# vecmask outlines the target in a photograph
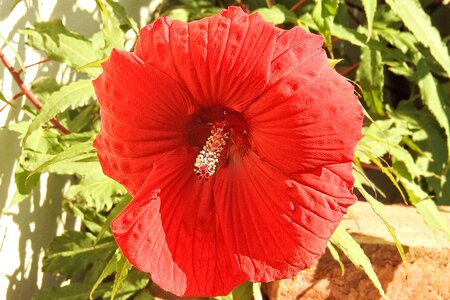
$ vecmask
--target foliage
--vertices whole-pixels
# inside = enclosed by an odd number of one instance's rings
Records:
[[[353,80],[358,89],[367,117],[364,126],[364,136],[357,148],[354,166],[355,188],[371,205],[395,240],[400,254],[404,260],[404,251],[395,236],[395,231],[383,217],[383,187],[372,183],[373,172],[387,177],[405,200],[414,205],[430,227],[445,234],[450,239],[450,228],[439,212],[436,204],[449,205],[450,183],[450,109],[450,56],[441,36],[445,29],[433,27],[433,17],[438,10],[445,8],[430,1],[402,0],[377,1],[373,0],[328,0],[306,1],[280,0],[276,3],[252,0],[244,1],[168,0],[162,2],[153,13],[152,18],[165,15],[182,20],[192,20],[213,14],[226,5],[240,5],[245,9],[258,12],[267,20],[285,29],[298,26],[323,35],[330,58],[343,58],[331,61],[337,70]],[[72,280],[70,285],[41,291],[34,299],[110,299],[154,299],[146,289],[151,283],[148,276],[133,268],[117,249],[109,229],[109,224],[130,199],[124,188],[103,174],[91,143],[99,129],[99,112],[91,82],[100,72],[100,65],[108,56],[112,48],[129,49],[135,40],[138,29],[136,23],[117,2],[110,0],[96,0],[101,18],[101,30],[89,38],[67,29],[61,20],[35,23],[33,27],[21,30],[29,46],[39,50],[49,59],[72,68],[76,79],[62,86],[52,78],[37,77],[31,85],[32,90],[44,104],[38,113],[24,108],[31,120],[12,125],[9,129],[20,133],[22,141],[22,152],[15,175],[17,192],[10,206],[22,202],[38,183],[40,174],[47,172],[70,176],[70,186],[65,196],[65,209],[82,220],[84,230],[80,232],[67,231],[51,243],[43,262],[44,271],[58,274]],[[339,227],[330,241],[358,267],[364,270],[384,297],[384,293],[365,253],[346,231]],[[244,283],[227,296],[214,299],[262,299],[258,284]],[[71,134],[63,135],[53,128],[50,122],[55,117]],[[337,250],[330,243],[329,248],[335,258],[339,259]],[[0,93],[1,102],[10,102]]]

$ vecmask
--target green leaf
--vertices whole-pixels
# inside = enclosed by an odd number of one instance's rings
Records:
[[[139,33],[139,28],[137,24],[127,13],[123,6],[119,3],[113,0],[106,0],[106,3],[111,7],[114,14],[119,20],[129,26],[135,33]]]
[[[126,278],[118,291],[114,296],[114,299],[118,300],[135,299],[135,296],[140,293],[141,294],[142,290],[148,285],[149,281],[149,275],[145,273],[134,268],[131,268],[128,273]],[[108,298],[112,299],[113,293],[112,295],[113,289],[109,292],[104,294],[104,298]],[[116,275],[117,277],[117,272]]]
[[[338,263],[341,269],[342,275],[344,275],[345,271],[345,267],[343,263],[340,258],[339,254],[336,249],[332,244],[333,243],[329,242],[327,243],[327,247],[334,260]]]
[[[383,55],[383,57],[390,58],[394,59],[400,62],[404,62],[410,60],[407,56],[403,54],[400,50],[388,47],[383,43],[377,40],[372,39],[367,42],[368,38],[367,34],[355,30],[341,25],[334,22],[333,29],[333,35],[339,38],[339,39],[347,41],[355,45],[363,48],[368,47],[373,50],[379,50]],[[360,31],[365,31],[360,27]]]
[[[91,286],[87,283],[71,282],[70,284],[63,287],[59,287],[45,290],[39,292],[33,296],[32,300],[84,300],[89,299],[90,292]],[[111,284],[103,284],[98,287],[93,295],[94,299],[100,297],[111,289]]]
[[[129,270],[133,267],[132,266],[123,255],[119,258],[119,259],[116,266],[116,271],[115,278],[111,294],[111,300],[113,300],[124,282],[128,275]]]
[[[344,60],[342,59],[328,59],[328,61],[329,65],[333,68],[339,63]]]
[[[366,255],[360,246],[346,230],[340,224],[336,229],[331,238],[330,241],[340,249],[343,251],[343,252],[357,268],[362,269],[367,275],[374,285],[378,290],[383,299],[387,299],[387,298],[380,282],[373,268],[369,258]]]
[[[373,197],[366,191],[362,185],[354,185],[358,190],[370,204],[372,209],[383,222],[393,239],[396,247],[402,259],[403,264],[407,274],[408,267],[404,250],[396,235],[394,227],[390,225],[384,213],[384,205]]]
[[[361,85],[363,97],[371,112],[380,115],[384,115],[383,102],[384,73],[381,54],[379,51],[368,48],[362,48],[360,62],[356,75],[356,81]]]
[[[370,40],[372,33],[374,20],[376,9],[377,11],[377,0],[362,0],[362,2],[366,16],[367,22],[368,32],[367,37],[367,41]]]
[[[92,287],[89,295],[89,299],[93,300],[94,296],[94,293],[99,286],[105,279],[105,278],[114,273],[117,267],[118,261],[123,257],[119,249],[118,249],[114,255],[113,255]]]
[[[94,243],[94,245],[101,240],[106,233],[107,233],[110,228],[111,223],[114,218],[120,213],[131,200],[131,196],[128,194],[123,197],[121,201],[115,205],[115,206],[111,211],[106,219],[106,220],[99,233],[98,234]]]
[[[28,35],[27,44],[46,53],[49,58],[66,64],[74,68],[80,67],[98,59],[103,55],[100,50],[92,47],[91,42],[86,39],[81,35],[70,31],[63,25],[61,20],[57,19],[46,22],[38,22],[34,24],[34,29],[29,29],[21,30],[20,32]],[[85,72],[89,72],[86,68]]]
[[[260,14],[265,21],[270,22],[271,22],[276,25],[284,23],[289,20],[292,23],[296,23],[296,17],[294,13],[286,8],[285,6],[279,4],[275,4],[277,5],[274,5],[269,8],[260,8],[254,11]]]
[[[100,243],[94,246],[93,244],[95,237],[88,233],[71,231],[67,231],[61,236],[59,236],[54,239],[49,246],[47,254],[43,261],[43,270],[47,272],[65,274],[70,276],[85,269],[90,264],[94,264],[101,260],[106,260],[112,251],[117,248],[116,244],[112,238],[106,238]]]
[[[316,0],[316,3],[313,9],[312,13],[312,17],[314,21],[317,26],[320,33],[325,39],[325,44],[332,58],[334,58],[332,48],[331,38],[332,28],[334,24],[333,22],[337,12],[339,5],[339,0]]]
[[[184,8],[180,7],[181,8],[175,8],[167,11],[163,14],[175,20],[179,20],[185,22],[187,22],[189,19],[189,11]]]
[[[443,232],[446,238],[450,241],[450,224],[443,215],[439,212],[438,208],[432,199],[427,199],[422,201],[415,203],[414,204],[418,213],[423,217],[426,223],[430,228],[434,230]]]
[[[93,170],[89,175],[83,177],[79,183],[70,187],[66,195],[67,198],[76,198],[79,202],[84,203],[89,207],[91,207],[98,211],[108,210],[126,194],[126,191],[124,187],[115,181],[103,174],[99,164],[98,167]]]
[[[52,94],[42,108],[38,115],[34,118],[29,127],[28,130],[23,139],[26,140],[29,135],[58,114],[69,108],[73,108],[87,104],[95,95],[91,80],[87,79],[83,79],[71,83],[63,87],[58,91]]]
[[[15,171],[14,177],[17,189],[16,193],[6,209],[4,210],[6,211],[23,201],[31,192],[38,183],[40,178],[40,174],[30,175],[29,171],[24,169],[19,163]]]
[[[39,173],[45,172],[51,166],[57,163],[62,162],[77,160],[83,159],[83,158],[95,156],[95,150],[92,145],[92,140],[87,142],[75,144],[54,156],[50,160],[46,161],[30,173],[29,177],[30,176]]]
[[[427,63],[422,57],[417,63],[417,67],[416,76],[422,99],[436,119],[439,124],[444,130],[447,137],[446,142],[448,153],[450,153],[450,122],[448,106],[445,100],[441,94],[438,89],[437,83],[429,69]],[[447,160],[450,163],[450,154],[449,154]]]
[[[405,25],[423,45],[429,49],[432,55],[445,71],[450,79],[450,57],[447,48],[443,42],[438,30],[432,25],[430,16],[423,10],[418,1],[412,0],[386,0],[386,2],[392,9],[397,16],[401,18]]]
[[[104,35],[105,45],[105,51],[108,55],[113,48],[122,49],[124,48],[125,40],[125,34],[120,27],[120,23],[118,19],[114,15],[109,12],[105,2],[102,0],[96,0],[97,5],[100,9],[100,11],[102,18],[102,31]]]

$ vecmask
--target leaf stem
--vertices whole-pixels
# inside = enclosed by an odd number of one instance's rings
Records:
[[[301,0],[299,1],[290,8],[291,11],[295,11],[303,5],[307,0]]]
[[[342,76],[346,76],[347,75],[359,66],[359,63],[356,63],[347,68],[339,72]]]
[[[23,93],[36,108],[36,109],[41,110],[42,104],[32,92],[27,88],[22,80],[19,76],[20,72],[16,71],[7,59],[3,53],[2,49],[0,49],[0,59],[5,67],[10,73],[16,83]],[[55,128],[65,135],[71,132],[63,126],[54,118],[51,121],[51,122]]]
[[[20,74],[25,71],[25,69],[29,68],[30,67],[44,63],[49,61],[48,57],[47,59],[45,59],[41,61],[25,66],[21,69],[18,72],[17,70],[17,74]]]
[[[272,0],[265,0],[266,2],[267,7],[270,8],[273,6]]]
[[[9,101],[5,100],[6,103],[0,110],[1,113],[7,106],[12,106],[12,102],[16,99],[24,95],[24,94],[25,93],[21,92],[13,96],[11,100]]]

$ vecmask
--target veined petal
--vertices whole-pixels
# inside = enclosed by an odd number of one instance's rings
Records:
[[[212,296],[229,294],[233,287],[244,281],[245,277],[237,267],[237,263],[224,241],[221,227],[217,220],[212,189],[213,181],[206,182],[198,180],[193,171],[193,165],[196,154],[186,150],[178,150],[170,153],[155,163],[153,170],[132,201],[118,217],[113,221],[112,230],[118,244],[129,261],[142,271],[150,273],[153,281],[162,288],[180,296],[208,295]]]
[[[363,117],[362,108],[357,99],[353,86],[334,70],[329,65],[324,51],[321,47],[321,38],[316,38],[309,34],[300,34],[301,28],[284,33],[279,39],[283,40],[290,36],[293,39],[300,38],[296,43],[282,43],[285,50],[277,49],[278,56],[274,58],[270,82],[262,94],[245,110],[244,115],[249,122],[251,127],[250,138],[254,151],[264,160],[287,173],[294,173],[332,164],[344,163],[352,161],[356,145],[362,135],[361,126]]]
[[[194,107],[186,93],[174,80],[151,66],[146,66],[144,62],[132,53],[113,50],[112,54],[108,61],[103,64],[103,74],[94,81],[95,90],[101,106],[101,115],[102,123],[101,130],[94,144],[98,151],[101,164],[106,174],[124,185],[133,194],[138,190],[150,171],[155,160],[159,159],[163,154],[176,148],[182,146],[186,143],[185,127],[189,117],[194,112]]]
[[[260,160],[255,153],[249,152],[236,163],[232,161],[228,166],[221,169],[216,176],[214,193],[217,205],[216,210],[224,232],[225,240],[230,246],[238,261],[240,268],[247,274],[249,281],[271,281],[294,276],[301,270],[312,265],[315,259],[324,253],[327,241],[345,213],[345,207],[340,206],[340,202],[351,203],[355,200],[348,187],[339,176],[325,169],[322,173],[305,175],[294,179],[285,176],[265,162]],[[334,192],[327,192],[329,188]]]
[[[153,24],[142,29],[136,48],[135,53],[144,61],[159,68],[166,73],[186,86],[194,99],[202,106],[211,106],[216,105],[239,111],[243,109],[263,90],[269,79],[270,63],[275,47],[276,38],[282,31],[265,21],[257,14],[248,15],[239,8],[231,7],[220,14],[194,22],[186,23],[161,17]]]

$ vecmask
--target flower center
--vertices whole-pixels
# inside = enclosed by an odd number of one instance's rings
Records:
[[[189,124],[187,133],[188,143],[196,149],[201,149],[194,163],[194,173],[198,176],[199,180],[208,181],[218,170],[221,165],[227,165],[236,161],[240,154],[244,153],[248,147],[249,125],[240,113],[223,107],[214,106],[206,108],[193,115]]]
[[[229,137],[229,133],[225,129],[225,123],[220,123],[215,125],[203,148],[200,152],[196,159],[194,166],[195,166],[194,171],[200,180],[208,181],[211,176],[215,173],[219,162],[219,158],[227,141]]]

